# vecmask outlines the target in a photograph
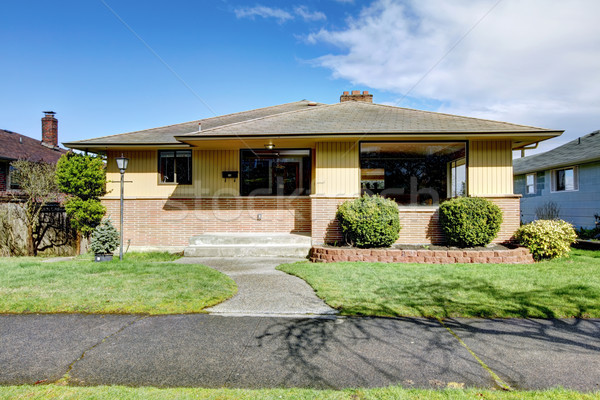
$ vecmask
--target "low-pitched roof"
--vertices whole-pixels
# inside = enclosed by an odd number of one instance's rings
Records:
[[[546,138],[559,135],[562,131],[552,130],[497,121],[432,112],[356,101],[351,101],[327,105],[304,100],[271,107],[151,129],[79,141],[64,143],[67,147],[82,148],[89,146],[135,145],[174,145],[205,138],[222,139],[230,137],[324,135],[406,134],[509,134],[538,135]],[[202,126],[202,130],[198,131],[199,122]]]
[[[600,161],[600,129],[549,151],[513,160],[513,173],[516,175],[539,171],[566,166],[579,164],[596,161]]]
[[[116,144],[139,145],[165,145],[182,144],[174,136],[197,132],[201,123],[202,130],[213,129],[217,127],[255,119],[270,115],[274,115],[306,108],[310,102],[307,100],[300,101],[230,114],[171,125],[126,133],[113,135],[90,139],[64,143],[66,147],[76,147],[80,145],[112,145]],[[318,107],[322,104],[316,104]]]
[[[44,161],[48,163],[56,163],[62,154],[66,153],[67,150],[57,147],[52,148],[45,145],[40,141],[24,135],[7,130],[0,129],[0,160],[15,161],[13,160],[25,159],[31,161]]]
[[[268,135],[298,135],[392,133],[404,134],[417,133],[513,133],[550,132],[546,129],[503,122],[425,111],[356,101],[350,101],[317,107],[306,107],[297,111],[263,117],[248,121],[216,127],[211,129],[179,136],[180,139],[191,137],[206,137]]]

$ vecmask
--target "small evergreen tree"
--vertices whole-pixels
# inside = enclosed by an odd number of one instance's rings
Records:
[[[91,235],[90,247],[94,254],[112,254],[115,249],[119,246],[120,238],[118,231],[114,227],[109,219],[107,218],[100,223],[93,231]]]

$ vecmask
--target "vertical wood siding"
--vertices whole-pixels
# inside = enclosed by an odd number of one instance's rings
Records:
[[[488,195],[506,195],[513,194],[512,155],[512,144],[510,140],[501,140],[497,141],[470,141],[469,146],[468,187],[469,195],[475,196]]]
[[[359,153],[359,144],[356,142],[320,142],[316,144],[316,163],[315,168],[316,194],[328,196],[356,196],[360,194],[360,176]]]
[[[239,178],[235,180],[231,179],[224,180],[221,173],[228,170],[239,171],[239,152],[235,150],[193,150],[192,170],[193,178],[193,185],[159,184],[158,167],[158,153],[156,149],[146,151],[108,151],[107,170],[107,197],[119,197],[119,189],[120,175],[114,159],[122,154],[130,159],[129,165],[125,175],[125,181],[132,181],[125,184],[125,197],[184,197],[237,196],[239,192]]]

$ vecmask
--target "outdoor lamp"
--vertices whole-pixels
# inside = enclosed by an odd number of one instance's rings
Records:
[[[122,262],[123,258],[123,219],[124,197],[124,173],[127,168],[129,159],[123,156],[123,154],[115,159],[121,175],[120,186],[120,241],[119,258]]]
[[[270,143],[269,144],[265,144],[264,147],[269,150],[272,150],[275,146],[274,144]]]
[[[129,159],[121,155],[121,157],[118,157],[114,160],[116,160],[117,166],[121,173],[122,174],[124,173],[127,168]]]

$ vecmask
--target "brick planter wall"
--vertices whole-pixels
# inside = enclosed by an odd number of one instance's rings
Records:
[[[353,261],[397,263],[423,263],[436,264],[459,263],[506,263],[510,264],[521,263],[533,263],[534,261],[528,249],[520,247],[515,249],[482,251],[468,250],[413,250],[391,249],[367,249],[345,248],[334,248],[319,246],[312,246],[310,260],[314,262],[330,262]]]
[[[126,199],[124,203],[124,242],[131,240],[131,246],[187,246],[190,237],[207,232],[273,232],[309,234],[311,230],[311,211],[310,198],[238,197],[232,198],[168,199]],[[107,207],[107,215],[111,217],[114,226],[119,229],[119,199],[103,199],[102,203]],[[263,217],[258,221],[258,213]]]

